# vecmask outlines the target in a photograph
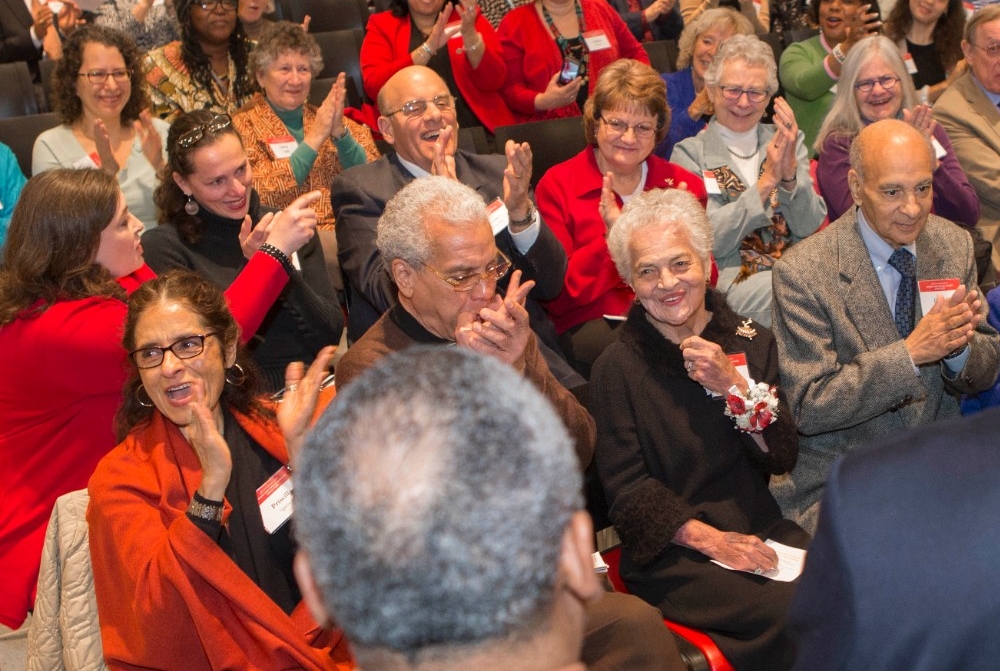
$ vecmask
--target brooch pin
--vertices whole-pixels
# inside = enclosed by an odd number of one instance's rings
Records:
[[[752,318],[748,318],[736,329],[736,335],[752,340],[757,334],[757,330],[751,326],[752,322]]]

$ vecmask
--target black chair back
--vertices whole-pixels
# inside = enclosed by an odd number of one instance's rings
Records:
[[[670,73],[676,71],[676,63],[679,52],[677,40],[659,40],[657,41],[643,42],[642,45],[650,59],[651,66],[656,70],[662,74]]]
[[[533,188],[549,168],[574,156],[585,148],[587,144],[584,134],[582,117],[577,116],[525,123],[499,127],[495,129],[496,148],[503,148],[509,138],[519,142],[528,142],[532,149],[533,162],[531,184]]]
[[[41,133],[60,124],[60,117],[54,113],[46,113],[6,118],[0,118],[0,141],[9,146],[17,158],[22,171],[25,176],[31,176],[33,146],[36,139]]]
[[[308,100],[311,104],[318,106],[322,104],[336,80],[335,76],[327,78],[314,79],[311,84]],[[353,79],[349,77],[345,81],[346,97],[346,107],[361,108],[361,97],[356,88]]]
[[[27,62],[21,61],[6,63],[0,63],[0,105],[0,118],[5,118],[37,114],[39,109],[32,77]]]
[[[367,6],[367,0],[276,0],[276,11],[286,20],[301,23],[306,15],[311,16],[310,33],[349,29],[365,29],[370,13]]]
[[[317,77],[321,79],[334,78],[341,72],[345,72],[347,79],[353,82],[354,91],[360,99],[364,99],[363,84],[360,67],[360,49],[363,38],[363,31],[359,29],[340,30],[311,33],[321,49],[323,60],[323,68]]]

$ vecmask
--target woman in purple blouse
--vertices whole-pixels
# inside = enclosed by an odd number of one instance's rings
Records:
[[[974,227],[980,215],[979,198],[962,169],[944,129],[934,121],[929,106],[917,103],[914,86],[896,46],[885,36],[870,36],[859,42],[847,55],[838,83],[835,101],[818,135],[815,148],[818,152],[817,181],[822,195],[827,204],[829,220],[834,221],[854,204],[848,184],[849,151],[855,137],[864,126],[884,118],[899,118],[909,123],[925,134],[934,145],[938,160],[933,183],[933,213],[966,227]]]

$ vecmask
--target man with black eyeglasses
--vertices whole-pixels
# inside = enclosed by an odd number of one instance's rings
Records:
[[[432,70],[423,66],[409,66],[392,76],[379,93],[379,130],[395,151],[372,163],[346,170],[334,180],[331,190],[340,265],[344,274],[348,303],[348,341],[357,341],[396,300],[396,289],[384,268],[375,241],[376,224],[387,202],[410,181],[430,175],[443,175],[474,188],[490,208],[490,222],[497,246],[524,275],[524,279],[536,282],[526,301],[532,327],[541,340],[543,354],[559,380],[570,388],[584,383],[560,357],[554,328],[538,301],[551,300],[561,292],[567,263],[564,249],[540,217],[530,196],[531,148],[525,143],[508,142],[503,154],[484,156],[458,149],[458,128],[454,100],[444,81]]]
[[[994,271],[1000,272],[1000,174],[997,167],[1000,162],[1000,109],[1000,5],[991,5],[977,11],[967,22],[962,47],[968,68],[940,97],[933,107],[933,115],[947,133],[960,163],[980,199],[981,207],[980,218],[976,225],[981,231],[984,238],[993,244],[992,258]]]

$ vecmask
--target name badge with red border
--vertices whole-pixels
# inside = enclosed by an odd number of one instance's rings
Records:
[[[714,171],[710,170],[703,170],[704,185],[708,195],[721,195],[721,191]]]
[[[290,519],[293,511],[293,485],[291,477],[291,472],[286,465],[282,467],[255,491],[260,510],[264,528],[271,535]]]
[[[903,55],[904,62],[907,72],[912,75],[918,72],[917,66],[913,58],[912,54],[908,53]]]
[[[509,215],[506,207],[502,200],[498,197],[493,200],[487,207],[488,219],[492,229],[494,236],[508,228],[509,222]]]
[[[274,137],[268,139],[267,142],[275,159],[282,159],[289,158],[298,147],[298,142],[290,135]]]
[[[918,281],[921,308],[924,315],[929,313],[938,297],[940,296],[947,300],[951,297],[954,291],[958,289],[961,283],[959,278],[947,278],[945,279],[938,279],[922,280]]]

